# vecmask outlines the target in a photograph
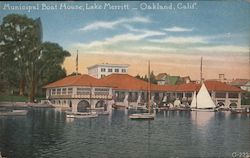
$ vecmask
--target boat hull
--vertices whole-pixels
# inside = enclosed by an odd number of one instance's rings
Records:
[[[95,112],[88,113],[90,112],[84,113],[79,112],[75,113],[67,113],[66,116],[68,118],[93,118],[98,116],[99,115]]]
[[[204,112],[216,112],[216,110],[214,109],[191,109],[191,111],[195,111]]]
[[[69,114],[68,113],[67,118],[94,118],[98,116],[97,114],[83,115],[77,115]]]
[[[245,110],[247,109],[241,108],[236,108],[234,109],[230,109],[231,113],[242,114],[250,114],[250,111]]]
[[[27,115],[27,110],[14,110],[12,111],[0,112],[0,116],[23,116]]]
[[[154,114],[144,113],[139,113],[137,114],[133,114],[129,115],[129,118],[132,119],[143,119],[141,120],[145,119],[149,119],[153,120],[155,116]]]

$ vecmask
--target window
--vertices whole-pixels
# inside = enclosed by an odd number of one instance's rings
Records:
[[[56,93],[56,89],[52,89],[52,95],[55,95]]]
[[[57,89],[57,95],[61,95],[61,89],[59,89],[61,88]]]
[[[187,93],[184,95],[188,98],[192,98],[192,93]]]
[[[109,93],[109,89],[105,88],[95,88],[95,95],[108,95]]]
[[[112,69],[110,68],[109,67],[108,72],[112,72]]]
[[[66,95],[66,88],[63,88],[62,91],[62,95]]]
[[[68,88],[68,95],[72,95],[73,91],[73,88]]]
[[[126,71],[126,69],[122,69],[122,72],[125,73]]]
[[[101,68],[101,72],[106,72],[106,69],[105,68]]]
[[[119,72],[119,69],[115,69],[115,72]]]
[[[106,92],[110,90],[106,88],[105,88],[95,88],[95,91],[99,91]]]
[[[216,92],[216,96],[215,94],[216,98],[226,98],[226,93],[220,92]]]
[[[101,78],[102,78],[106,76],[107,75],[103,75],[102,73]]]
[[[238,93],[229,93],[228,97],[231,98],[238,98]]]
[[[183,97],[183,93],[177,93],[177,97],[180,99],[184,98]]]
[[[77,88],[77,95],[86,95],[90,94],[91,89],[89,88]]]

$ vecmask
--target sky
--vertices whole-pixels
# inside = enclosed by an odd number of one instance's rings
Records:
[[[59,43],[63,48],[71,53],[71,57],[67,57],[63,65],[69,74],[75,71],[76,53],[78,49],[78,68],[80,73],[87,73],[87,67],[96,64],[106,63],[117,64],[129,64],[129,75],[136,75],[138,74],[143,75],[147,73],[147,61],[151,60],[151,69],[155,74],[162,73],[167,73],[171,75],[189,76],[194,80],[200,79],[200,60],[203,56],[203,77],[206,79],[213,79],[218,78],[218,74],[224,74],[227,79],[240,78],[250,78],[250,21],[249,17],[250,13],[250,2],[246,0],[234,1],[228,0],[226,1],[128,1],[111,2],[107,1],[89,2],[0,2],[0,22],[2,23],[2,18],[11,13],[24,14],[31,18],[41,18],[43,29],[43,41],[47,41]]]

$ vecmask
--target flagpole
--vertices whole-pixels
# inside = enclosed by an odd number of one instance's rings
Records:
[[[150,95],[151,91],[151,87],[150,74],[150,59],[148,62],[148,113],[150,113],[151,112],[150,107],[151,109],[150,105],[151,107],[151,102],[150,104],[151,100],[151,93]]]
[[[78,75],[78,51],[77,49],[76,62],[76,75]]]

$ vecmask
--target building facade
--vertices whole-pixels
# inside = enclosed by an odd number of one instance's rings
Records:
[[[231,85],[241,88],[243,90],[250,92],[250,80],[248,79],[234,79],[231,83],[230,81],[230,85]]]
[[[191,81],[190,77],[188,76],[183,77],[177,76],[172,76],[166,73],[159,73],[156,77],[157,84],[160,85],[177,85],[186,83],[190,83]]]
[[[140,105],[146,105],[148,98],[148,89],[149,85],[148,83],[127,74],[113,74],[100,79],[94,78],[88,75],[69,76],[63,79],[50,84],[44,87],[46,90],[46,98],[55,106],[60,107],[71,108],[73,112],[79,112],[94,109],[99,109],[104,110],[110,109],[113,105],[125,107],[136,107]],[[173,103],[178,98],[183,104],[190,105],[193,97],[194,93],[199,91],[201,85],[194,83],[186,83],[188,84],[174,85],[162,85],[150,84],[151,101],[152,105],[161,106],[164,104]],[[217,81],[204,81],[205,84],[215,104],[226,108],[233,107],[241,107],[241,96],[244,91],[239,88]]]
[[[128,72],[128,66],[130,65],[122,64],[97,64],[92,66],[91,66],[87,68],[88,70],[88,75],[90,75],[91,76],[99,79],[114,73],[123,74],[127,74]]]

